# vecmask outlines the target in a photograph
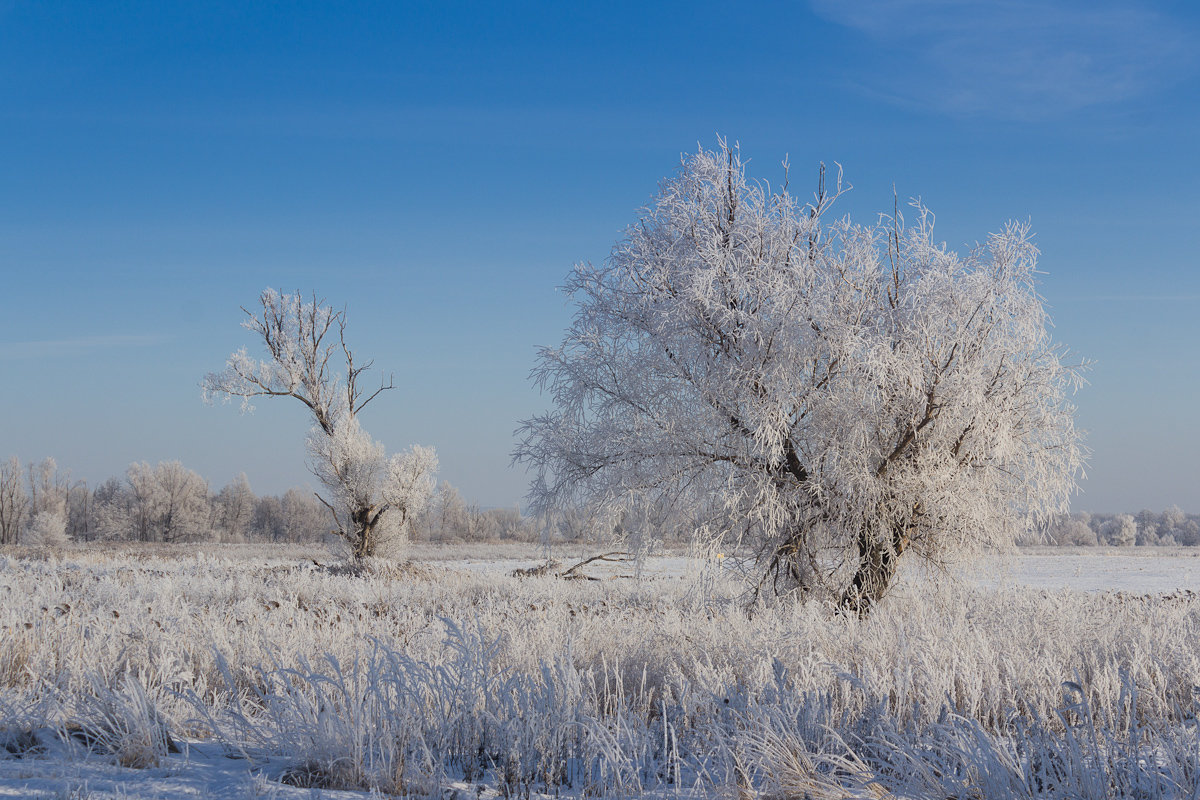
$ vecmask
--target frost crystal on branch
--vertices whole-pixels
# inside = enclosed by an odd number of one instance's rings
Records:
[[[314,425],[308,436],[309,467],[331,495],[321,499],[329,509],[340,534],[347,541],[356,557],[373,555],[385,542],[402,538],[413,514],[423,508],[434,488],[437,460],[434,450],[417,446],[387,459],[383,445],[371,438],[358,422],[358,413],[382,392],[395,388],[391,377],[368,395],[359,385],[359,379],[373,364],[357,364],[345,338],[345,310],[334,310],[314,296],[310,302],[298,295],[282,295],[268,288],[260,297],[261,315],[247,310],[243,326],[253,332],[266,349],[270,359],[257,361],[243,349],[231,354],[224,371],[207,375],[203,383],[205,399],[241,397],[243,410],[252,410],[251,399],[262,396],[290,396],[304,404],[313,415]]]
[[[738,149],[722,142],[717,150],[692,154],[615,246],[605,265],[579,264],[566,283],[577,311],[560,347],[542,349],[532,378],[552,398],[553,410],[523,422],[515,458],[535,467],[531,498],[539,510],[584,501],[601,510],[652,500],[700,530],[731,535],[755,547],[760,567],[757,590],[823,592],[862,615],[885,594],[900,556],[908,551],[933,563],[989,545],[1008,544],[1027,522],[1064,509],[1085,455],[1067,397],[1080,383],[1079,370],[1064,363],[1064,350],[1049,339],[1047,314],[1035,288],[1036,251],[1027,225],[1012,223],[962,257],[933,240],[933,215],[918,202],[911,225],[897,212],[870,226],[827,217],[843,186],[827,191],[824,179],[810,204],[749,180]]]

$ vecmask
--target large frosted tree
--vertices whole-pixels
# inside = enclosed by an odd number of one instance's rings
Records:
[[[599,512],[652,503],[703,532],[734,537],[757,553],[756,593],[821,592],[851,612],[865,614],[886,593],[902,555],[940,564],[962,553],[1011,542],[1029,521],[1064,510],[1085,456],[1068,398],[1081,378],[1048,334],[1049,320],[1035,286],[1037,252],[1026,224],[1011,223],[962,256],[934,240],[933,215],[917,203],[910,223],[897,211],[865,226],[828,213],[843,187],[826,190],[824,176],[811,203],[749,179],[738,149],[722,144],[690,155],[618,242],[604,265],[579,264],[567,282],[576,313],[561,345],[542,349],[533,377],[552,399],[552,410],[523,422],[515,458],[534,468],[531,498],[536,511],[586,502]]]
[[[268,289],[260,297],[261,312],[243,309],[247,317],[243,324],[265,349],[268,357],[260,362],[243,349],[231,355],[223,372],[208,374],[203,383],[206,399],[241,397],[245,411],[253,408],[251,401],[257,397],[292,397],[311,411],[313,425],[308,438],[309,467],[326,488],[328,496],[321,498],[333,516],[336,532],[344,538],[356,558],[372,555],[403,537],[413,518],[423,509],[433,491],[438,464],[434,450],[415,445],[407,451],[387,457],[384,448],[360,426],[358,415],[375,397],[395,386],[391,380],[381,382],[373,391],[365,392],[359,381],[372,364],[357,362],[345,339],[345,311],[332,308],[315,297],[310,300]]]

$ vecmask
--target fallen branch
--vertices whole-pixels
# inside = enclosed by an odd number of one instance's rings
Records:
[[[513,570],[510,575],[517,578],[536,577],[551,575],[556,578],[566,580],[601,580],[582,571],[584,567],[595,562],[628,563],[633,560],[629,553],[617,551],[593,555],[565,569],[559,569],[563,565],[559,561],[552,559],[539,566],[530,568]]]

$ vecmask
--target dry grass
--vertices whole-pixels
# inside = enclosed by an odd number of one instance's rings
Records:
[[[291,781],[412,791],[455,776],[516,792],[569,789],[606,795],[682,787],[740,787],[781,797],[886,797],[908,786],[948,796],[1016,797],[1040,784],[1048,798],[1101,787],[1108,797],[1195,797],[1138,790],[1161,771],[1166,784],[1197,785],[1194,688],[1200,681],[1200,601],[1193,595],[1139,597],[944,588],[933,594],[913,583],[866,621],[845,619],[817,606],[772,606],[747,616],[734,585],[709,572],[668,580],[575,582],[458,572],[433,565],[344,569],[316,566],[307,552],[279,550],[236,558],[148,558],[92,553],[36,560],[0,557],[0,729],[23,732],[45,726],[88,730],[89,745],[131,765],[152,765],[176,737],[217,736],[253,757],[271,753],[292,759]],[[1157,762],[1136,756],[1157,747]]]

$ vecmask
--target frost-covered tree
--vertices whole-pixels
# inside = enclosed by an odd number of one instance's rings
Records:
[[[125,519],[127,501],[125,488],[119,478],[111,477],[104,481],[94,490],[92,500],[95,534],[100,538],[107,540],[124,538],[126,534]]]
[[[21,535],[21,543],[34,546],[52,546],[64,544],[69,540],[66,534],[68,515],[69,477],[59,471],[55,459],[48,457],[39,462],[29,464],[27,468],[28,506],[25,517],[26,523]]]
[[[81,481],[71,485],[68,491],[66,500],[67,510],[67,527],[66,531],[68,538],[77,541],[87,541],[93,538],[96,532],[96,520],[93,493],[87,485],[86,481]]]
[[[423,517],[424,531],[430,540],[443,542],[456,541],[474,541],[498,534],[489,512],[482,512],[477,504],[468,502],[457,488],[448,482],[442,481]]]
[[[244,473],[240,473],[218,493],[214,500],[213,518],[214,526],[220,534],[222,541],[229,542],[243,542],[253,520],[255,506],[257,499],[250,486],[248,478]]]
[[[252,526],[256,537],[269,541],[288,541],[290,534],[280,498],[276,496],[269,496],[259,497],[255,506]],[[328,520],[327,510],[323,505],[321,511],[322,519]]]
[[[1189,519],[1179,506],[1173,505],[1163,512],[1161,520],[1160,530],[1163,538],[1169,537],[1176,544],[1194,546],[1200,543],[1200,527],[1195,519]]]
[[[1187,521],[1186,515],[1178,505],[1172,505],[1164,511],[1161,517],[1160,528],[1160,532],[1164,535],[1171,535],[1178,540],[1179,538],[1178,533],[1185,528]]]
[[[1138,527],[1134,516],[1129,514],[1119,514],[1102,525],[1101,536],[1106,544],[1114,546],[1133,546],[1137,540],[1138,532]]]
[[[181,542],[205,539],[211,535],[211,512],[207,482],[198,474],[175,460],[151,466],[147,461],[131,464],[126,473],[126,485],[115,503],[109,507],[105,524],[109,536],[149,542]]]
[[[47,510],[43,510],[34,514],[29,525],[23,533],[21,543],[27,545],[37,547],[51,547],[65,545],[70,541],[67,535],[67,520],[62,512]]]
[[[305,542],[318,541],[330,532],[326,510],[313,494],[292,487],[283,496],[279,504],[282,516],[283,536],[286,540],[294,542]]]
[[[157,464],[152,474],[156,491],[154,498],[155,521],[159,539],[165,542],[192,541],[211,537],[211,509],[208,484],[198,473],[185,467],[178,460]]]
[[[22,478],[22,469],[18,458],[14,456],[7,461],[0,463],[0,545],[14,544],[18,542],[23,522],[28,506],[28,497],[24,489]]]
[[[1148,509],[1143,509],[1134,517],[1137,527],[1136,546],[1148,546],[1158,544],[1160,521],[1158,515]]]
[[[1194,519],[1189,519],[1179,528],[1174,533],[1175,538],[1179,544],[1189,546],[1196,546],[1200,545],[1200,524]]]
[[[356,559],[374,554],[387,542],[402,539],[409,521],[424,507],[434,488],[437,460],[433,449],[417,446],[387,458],[383,447],[362,428],[357,416],[375,397],[395,386],[390,379],[368,394],[360,387],[360,380],[372,363],[357,363],[345,337],[345,310],[335,310],[314,296],[310,302],[299,295],[282,295],[268,288],[260,297],[261,313],[243,309],[247,318],[243,323],[265,347],[268,358],[259,362],[243,349],[231,355],[224,371],[207,375],[203,382],[206,399],[241,397],[243,410],[252,410],[251,399],[258,397],[293,397],[310,410],[314,423],[308,438],[309,467],[326,488],[329,496],[322,498],[334,518],[337,532],[347,541]]]
[[[602,508],[647,501],[684,514],[706,508],[700,529],[737,538],[756,547],[760,567],[757,591],[824,590],[846,610],[863,614],[886,593],[901,555],[937,563],[984,546],[1007,545],[1028,526],[1064,509],[1085,455],[1068,397],[1081,380],[1049,335],[1047,314],[1035,287],[1037,252],[1026,224],[1011,223],[963,256],[934,240],[934,216],[917,202],[911,225],[897,211],[868,226],[828,217],[842,184],[826,192],[824,174],[813,202],[804,205],[782,190],[748,180],[740,152],[722,142],[718,149],[691,154],[615,246],[605,265],[578,264],[566,285],[577,311],[561,345],[542,349],[532,377],[552,398],[553,410],[523,422],[514,458],[534,468],[531,496],[535,513],[581,500]]]
[[[470,527],[469,512],[467,504],[458,489],[444,480],[439,487],[435,497],[429,524],[431,538],[442,541],[463,537]]]
[[[1075,517],[1062,519],[1058,524],[1051,528],[1050,532],[1055,543],[1061,546],[1094,546],[1098,544],[1096,533],[1084,522]]]
[[[56,460],[50,456],[36,463],[30,463],[27,468],[27,479],[30,515],[48,511],[65,518],[65,509],[69,483],[69,476],[59,471]]]

